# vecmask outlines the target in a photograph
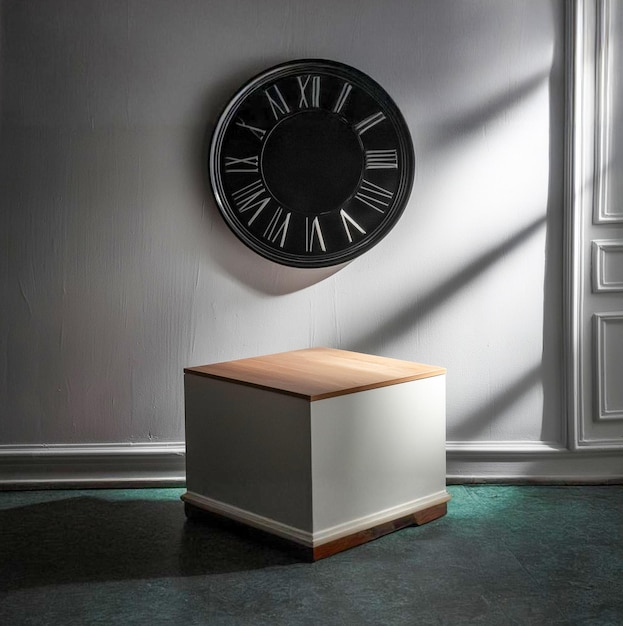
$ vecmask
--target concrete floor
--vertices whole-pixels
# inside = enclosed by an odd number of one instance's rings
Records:
[[[246,532],[213,523],[185,522],[180,489],[0,492],[0,625],[65,625],[114,624],[305,625],[548,624],[623,624],[623,486],[584,487],[512,486],[452,486],[448,516],[424,526],[408,528],[313,564],[300,561],[294,554]]]

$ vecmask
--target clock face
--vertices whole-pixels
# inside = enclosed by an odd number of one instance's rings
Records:
[[[372,247],[396,224],[408,200],[414,175],[414,160],[412,143],[404,118],[392,100],[378,84],[360,71],[339,63],[321,60],[301,60],[279,65],[254,78],[238,92],[224,110],[214,130],[209,158],[210,180],[219,209],[230,228],[248,246],[262,256],[282,264],[297,267],[325,267],[351,260]]]

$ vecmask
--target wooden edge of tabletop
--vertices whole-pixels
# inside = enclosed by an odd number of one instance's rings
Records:
[[[446,373],[445,367],[437,370],[423,374],[404,377],[362,385],[314,394],[312,393],[305,393],[292,389],[288,389],[246,380],[200,371],[196,368],[185,368],[183,373],[242,385],[304,399],[308,401],[312,402],[369,390],[442,375]]]
[[[301,398],[310,401],[315,401],[446,374],[446,369],[442,367],[328,348],[313,348],[193,367],[184,368],[184,373],[225,381]]]

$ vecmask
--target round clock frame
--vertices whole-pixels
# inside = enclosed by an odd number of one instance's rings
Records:
[[[378,243],[397,223],[409,199],[415,172],[415,159],[409,129],[398,107],[380,85],[361,71],[339,62],[315,59],[303,59],[277,65],[252,78],[232,98],[219,117],[212,136],[208,163],[211,186],[220,212],[233,233],[247,246],[265,258],[284,265],[301,268],[326,267],[350,261]]]

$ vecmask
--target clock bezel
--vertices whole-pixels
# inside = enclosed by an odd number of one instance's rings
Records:
[[[312,268],[329,267],[348,262],[368,251],[382,240],[394,227],[402,215],[408,203],[415,176],[415,156],[410,132],[404,116],[388,93],[373,79],[361,71],[343,63],[322,59],[298,59],[279,64],[261,72],[250,79],[232,96],[219,116],[212,134],[208,163],[211,188],[221,215],[234,235],[249,248],[261,256],[279,264],[299,268]],[[374,100],[392,125],[397,139],[400,167],[398,184],[391,206],[378,226],[365,237],[344,248],[319,254],[295,254],[281,250],[270,245],[245,228],[225,190],[222,162],[222,146],[228,131],[243,104],[261,88],[271,85],[282,79],[303,74],[315,74],[346,80]],[[298,110],[291,113],[296,116]]]

